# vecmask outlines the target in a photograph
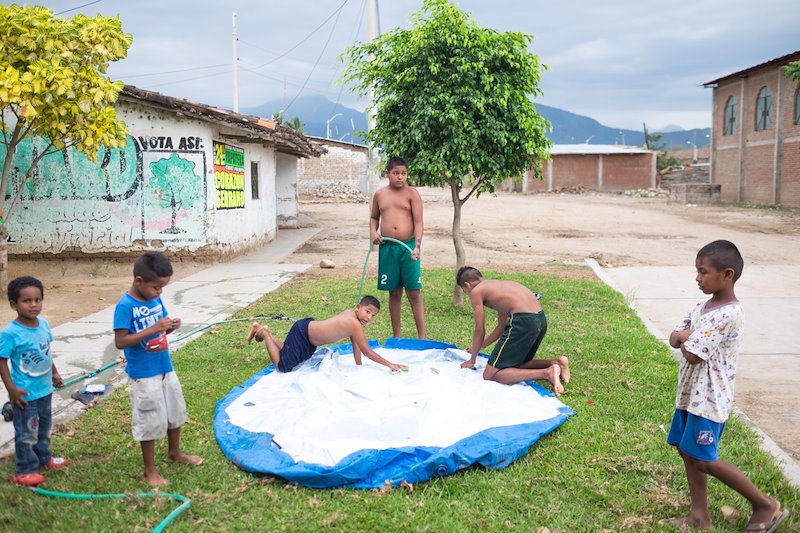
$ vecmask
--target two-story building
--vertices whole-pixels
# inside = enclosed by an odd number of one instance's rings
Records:
[[[785,74],[782,67],[800,59],[800,50],[708,82],[703,85],[713,88],[713,128],[710,178],[712,183],[721,184],[721,198],[726,201],[793,206],[800,206],[800,83]]]

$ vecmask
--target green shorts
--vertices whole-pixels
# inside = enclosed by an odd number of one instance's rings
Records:
[[[378,282],[377,286],[378,290],[391,291],[403,287],[409,290],[417,290],[422,289],[420,260],[413,261],[406,247],[391,241],[385,241],[379,248]],[[403,242],[412,249],[416,246],[413,238]]]
[[[488,364],[498,369],[511,368],[518,368],[524,363],[533,359],[545,335],[547,328],[547,323],[544,311],[536,313],[517,313],[510,316],[503,332],[497,342],[489,359]]]

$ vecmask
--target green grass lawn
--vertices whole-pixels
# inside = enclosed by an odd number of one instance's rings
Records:
[[[579,413],[535,444],[525,456],[502,471],[473,468],[415,485],[413,489],[357,490],[319,490],[303,488],[269,476],[256,476],[240,470],[221,455],[211,425],[217,400],[268,364],[263,344],[245,344],[248,322],[220,325],[172,355],[183,386],[190,417],[183,431],[183,449],[206,459],[202,467],[160,463],[160,473],[170,481],[169,492],[191,497],[192,506],[169,525],[169,531],[498,531],[507,529],[565,531],[676,530],[657,524],[662,519],[687,513],[688,495],[681,459],[665,441],[674,405],[677,363],[667,347],[650,335],[620,295],[598,281],[548,275],[484,273],[488,277],[510,277],[540,293],[548,318],[548,333],[539,352],[540,357],[569,356],[573,379],[560,399]],[[51,449],[71,460],[67,470],[48,474],[44,489],[75,493],[150,493],[143,479],[140,446],[131,439],[129,404],[126,391],[121,389],[80,418],[55,431]],[[0,483],[0,531],[144,531],[152,529],[179,504],[169,499],[78,500],[44,497],[5,482]],[[780,531],[800,531],[800,492],[787,482],[771,456],[760,450],[757,436],[738,419],[729,421],[721,447],[721,458],[735,464],[762,489],[795,511]],[[329,279],[288,285],[266,296],[236,316],[273,315],[327,317],[355,304],[359,283],[352,279]],[[452,271],[425,271],[426,322],[429,337],[466,347],[472,338],[472,315],[468,303],[458,310],[451,305]],[[709,481],[709,500],[717,531],[740,531],[749,515],[748,502],[714,479]],[[391,332],[387,307],[367,329],[367,337],[383,339]],[[413,337],[414,327],[408,304],[404,302],[403,333]],[[290,323],[276,320],[269,325],[279,338],[287,333]],[[14,471],[13,457],[2,466],[2,479],[9,480]],[[739,513],[727,521],[722,510],[727,505]],[[164,457],[167,441],[158,443],[157,456]]]

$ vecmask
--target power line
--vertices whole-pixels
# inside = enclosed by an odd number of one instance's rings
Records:
[[[360,12],[357,24],[356,23],[354,35],[352,39],[354,43],[358,38],[363,20],[364,14],[366,10],[366,0],[362,0]],[[337,97],[332,110],[331,109],[330,115],[333,116],[337,107],[340,103],[342,93],[344,89],[344,83],[341,83]]]
[[[211,77],[218,76],[232,72],[232,68],[228,67],[226,70],[218,72],[186,79],[177,80],[169,82],[161,83],[152,85],[152,87],[161,87],[169,85],[173,85],[179,83],[188,82]]]
[[[61,15],[68,12],[73,11],[101,2],[103,0],[95,0],[87,3],[73,8],[67,9],[57,13],[54,13],[54,17],[55,16]]]
[[[348,0],[345,0],[336,13],[336,18],[327,39],[310,72],[300,90],[284,109],[284,111],[288,110],[302,93],[306,85],[313,74],[332,37],[336,28],[341,11]]]
[[[277,82],[281,83],[285,83],[291,86],[298,87],[303,87],[302,82],[294,82],[290,81],[286,78],[280,78],[262,73],[256,71],[246,67],[241,67],[243,71],[245,71],[253,75],[257,76]],[[322,94],[327,96],[330,92],[329,90],[319,87],[311,87],[310,89],[317,93]],[[307,90],[310,87],[306,86]]]
[[[141,74],[124,76],[118,76],[121,78],[131,79],[132,78],[137,78],[153,76],[176,73],[192,71],[199,70],[203,70],[213,68],[224,67],[230,66],[226,63],[220,64],[207,66],[190,68],[158,72],[154,73]]]
[[[289,54],[309,39],[323,27],[335,16],[338,18],[342,10],[349,0],[344,0],[342,4],[337,8],[318,26],[310,33],[296,44],[286,51],[268,62],[246,70],[256,74],[253,69],[259,69],[270,64],[275,62]],[[132,76],[123,77],[127,79],[135,78],[188,71],[200,70],[222,66],[227,66],[227,64],[222,64],[203,67],[197,67],[185,69],[154,73],[140,74]],[[160,87],[168,85],[172,85],[184,81],[192,81],[230,72],[232,72],[232,68],[226,71],[208,75],[185,79],[153,85],[153,87]],[[262,50],[267,51],[257,46],[239,39],[239,41],[250,45]],[[314,67],[315,69],[319,61],[319,57]],[[103,0],[95,0],[95,3]],[[329,35],[328,41],[331,40]],[[77,9],[84,6],[79,6]]]
[[[344,0],[344,2],[333,12],[317,27],[314,30],[295,45],[280,55],[265,63],[256,67],[257,69],[268,65],[284,57],[301,45],[327,24],[328,21],[335,16],[338,18],[342,10],[349,0]],[[264,49],[249,43],[245,43],[265,51]]]

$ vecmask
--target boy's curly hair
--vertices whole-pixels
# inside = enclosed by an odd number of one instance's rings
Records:
[[[41,292],[41,297],[44,298],[44,288],[42,282],[36,278],[29,276],[22,276],[14,279],[7,285],[7,293],[9,302],[17,302],[19,298],[21,290],[27,287],[37,287]]]

